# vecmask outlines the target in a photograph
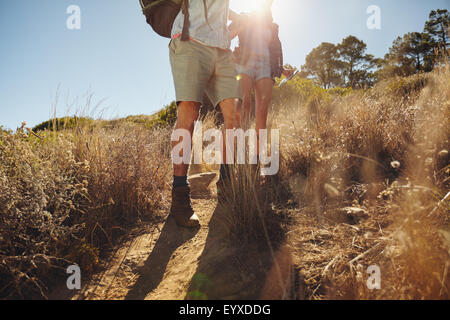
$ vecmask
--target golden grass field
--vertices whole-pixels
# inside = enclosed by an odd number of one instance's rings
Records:
[[[229,247],[246,248],[248,256],[256,256],[261,249],[270,253],[276,271],[261,269],[262,297],[294,299],[448,299],[450,294],[449,162],[450,114],[450,69],[447,65],[428,74],[386,80],[367,90],[321,89],[308,80],[296,79],[275,90],[268,126],[280,129],[281,169],[276,176],[266,178],[256,185],[245,167],[237,167],[226,205],[218,205],[217,210],[225,212],[221,225]],[[15,132],[0,131],[0,298],[44,298],[58,283],[65,283],[65,266],[78,262],[84,273],[93,274],[103,267],[111,252],[135,226],[161,223],[168,214],[171,175],[170,144],[171,123],[162,121],[152,127],[133,119],[120,121],[77,121],[70,127],[33,132],[24,125]],[[369,290],[366,285],[367,267],[377,264],[383,272],[381,290]],[[289,293],[279,294],[266,279],[289,273]],[[214,126],[214,113],[203,118],[205,128]],[[194,168],[198,172],[215,170],[205,165]]]

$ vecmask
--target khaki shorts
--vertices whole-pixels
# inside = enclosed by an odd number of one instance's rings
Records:
[[[194,41],[182,41],[179,37],[171,41],[169,45],[170,53],[170,60],[175,87],[177,102],[186,101],[193,101],[203,103],[203,99],[205,92],[215,107],[225,99],[241,99],[241,93],[240,82],[237,78],[237,74],[231,51],[206,46]]]

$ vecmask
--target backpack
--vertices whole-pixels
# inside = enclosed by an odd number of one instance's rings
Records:
[[[279,38],[279,26],[274,23],[273,26],[273,33],[272,40],[270,44],[270,49],[269,47],[270,54],[271,74],[272,78],[280,78],[282,74],[283,70],[283,57],[282,46],[281,42]]]
[[[171,33],[174,21],[181,9],[184,15],[184,21],[181,39],[183,41],[189,40],[189,0],[139,0],[144,14],[146,17],[147,22],[153,29],[156,33],[163,37],[171,38]],[[209,26],[207,5],[206,0],[203,0],[203,2],[205,13],[205,18]]]
[[[189,23],[188,0],[139,0],[147,22],[157,34],[163,37],[170,38],[173,24],[175,19],[182,9],[185,17],[182,36],[182,40],[187,40],[189,37],[188,33]]]

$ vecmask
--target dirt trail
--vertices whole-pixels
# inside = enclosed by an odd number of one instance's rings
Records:
[[[104,271],[92,277],[72,299],[131,299],[136,300],[211,299],[283,298],[286,292],[286,286],[280,286],[280,270],[272,266],[273,260],[268,252],[260,252],[257,248],[238,255],[239,249],[228,246],[223,235],[223,227],[216,209],[217,201],[214,189],[217,173],[205,173],[189,178],[193,195],[193,206],[203,226],[197,230],[188,230],[177,227],[172,218],[157,226],[145,226],[135,235],[117,249],[106,266]],[[286,279],[290,279],[291,271],[288,263],[286,269],[281,271]],[[276,255],[283,255],[283,249]],[[65,294],[58,294],[61,299]]]
[[[208,233],[208,226],[216,205],[216,199],[207,193],[202,195],[204,199],[192,199],[194,209],[202,223],[200,230],[188,230],[177,227],[173,219],[169,219],[155,227],[151,226],[144,227],[137,236],[126,242],[119,247],[108,263],[106,270],[92,278],[73,299],[149,299],[153,300],[162,299],[185,299],[192,278],[195,274],[198,265],[198,261],[203,251]],[[194,191],[207,187],[212,181],[214,174],[192,182]]]
[[[94,277],[81,293],[73,298],[78,299],[184,299],[191,280],[196,272],[197,262],[203,250],[208,232],[208,224],[215,207],[215,200],[193,200],[194,208],[202,222],[202,228],[197,231],[182,230],[178,228],[172,219],[168,219],[167,223],[159,225],[158,228],[154,228],[148,233],[140,235],[124,244],[118,249],[104,272]]]

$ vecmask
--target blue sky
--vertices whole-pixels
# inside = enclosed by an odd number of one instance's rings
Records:
[[[103,117],[108,118],[139,114],[151,114],[174,99],[174,91],[168,57],[168,39],[160,38],[146,24],[137,0],[0,0],[0,125],[14,129],[24,120],[30,127],[48,119],[52,114],[52,106],[58,86],[60,93],[57,115],[71,114],[85,106],[83,98],[88,91],[94,94],[93,105],[102,101]],[[280,37],[283,43],[286,63],[296,66],[302,65],[307,54],[322,42],[339,43],[345,36],[354,35],[368,43],[368,52],[378,56],[383,56],[397,36],[413,31],[421,31],[431,9],[450,8],[450,0],[295,0],[274,0],[274,17],[280,28]],[[369,30],[366,25],[367,17],[366,10],[369,5],[377,5],[381,8],[382,30]],[[68,5],[78,5],[81,9],[81,30],[67,30],[66,21],[69,16],[66,12]],[[239,11],[248,11],[254,1],[231,0],[231,8]]]

